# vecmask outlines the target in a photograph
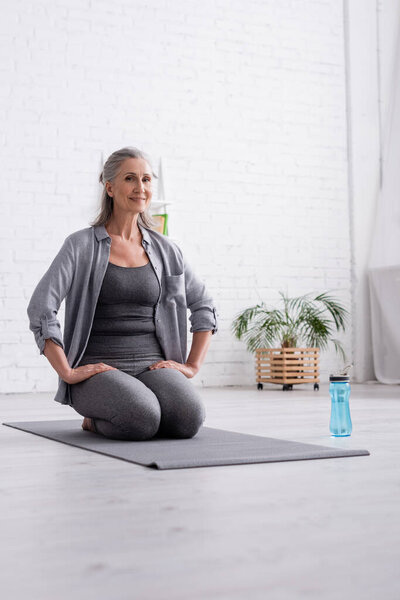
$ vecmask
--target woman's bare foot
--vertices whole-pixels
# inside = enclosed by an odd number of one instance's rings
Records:
[[[94,428],[94,426],[91,418],[85,417],[82,424],[82,429],[94,432],[96,432],[96,430]]]

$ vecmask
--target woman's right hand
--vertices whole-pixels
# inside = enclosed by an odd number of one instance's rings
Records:
[[[104,363],[95,363],[81,366],[76,368],[70,368],[66,375],[62,378],[65,382],[69,384],[73,384],[78,383],[87,379],[91,377],[96,374],[110,370],[117,370],[116,368],[111,366]]]

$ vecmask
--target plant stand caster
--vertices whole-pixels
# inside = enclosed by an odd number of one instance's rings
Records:
[[[314,391],[319,391],[319,386],[316,382],[314,385]]]
[[[286,384],[284,384],[282,388],[282,391],[287,391],[289,390],[289,386]]]
[[[257,385],[257,389],[260,390],[264,389],[263,388],[263,384],[262,383],[258,383]]]

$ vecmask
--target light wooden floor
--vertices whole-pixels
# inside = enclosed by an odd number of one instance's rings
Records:
[[[89,452],[0,425],[0,531],[1,597],[7,600],[57,600],[72,599],[115,600],[292,599],[326,599],[399,600],[400,518],[400,386],[353,385],[351,401],[353,436],[334,440],[329,433],[330,402],[326,385],[314,393],[310,385],[285,393],[275,386],[258,392],[255,387],[209,388],[200,390],[207,408],[206,426],[318,444],[369,449],[371,456],[159,471]],[[81,418],[69,407],[53,402],[53,394],[0,395],[0,421]]]

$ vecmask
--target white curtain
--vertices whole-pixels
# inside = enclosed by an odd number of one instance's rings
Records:
[[[373,238],[369,264],[369,282],[371,309],[371,319],[374,369],[377,380],[387,384],[400,384],[400,70],[400,35],[398,31],[394,46],[396,53],[394,61],[394,69],[387,117],[382,119],[382,162],[381,183],[378,196]]]

